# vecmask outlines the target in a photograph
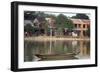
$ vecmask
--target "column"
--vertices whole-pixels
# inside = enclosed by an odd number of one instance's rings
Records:
[[[83,24],[81,24],[80,33],[80,37],[83,37]]]

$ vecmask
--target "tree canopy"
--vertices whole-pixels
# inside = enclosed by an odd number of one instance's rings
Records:
[[[33,32],[34,30],[34,28],[29,24],[28,24],[24,26],[24,31],[27,32]]]
[[[89,17],[85,14],[78,13],[78,14],[75,15],[77,16],[72,16],[72,18],[79,19],[89,19]]]
[[[68,17],[63,14],[60,14],[56,16],[56,15],[51,14],[47,14],[43,12],[37,11],[39,12],[33,11],[25,11],[24,14],[24,19],[33,20],[37,17],[40,16],[44,18],[48,17],[46,18],[51,17],[53,17],[56,21],[56,27],[59,28],[65,28],[72,29],[74,27],[73,22],[69,19],[68,18]],[[78,16],[79,16],[79,15],[78,14]],[[45,27],[45,26],[44,25],[44,27]]]
[[[68,17],[62,14],[59,14],[56,19],[57,25],[57,27],[64,28],[72,29],[74,27],[73,23],[70,19],[66,18]]]

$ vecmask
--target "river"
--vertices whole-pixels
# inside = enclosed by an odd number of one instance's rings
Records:
[[[58,40],[58,41],[56,40],[54,41],[24,41],[24,60],[25,62],[40,61],[44,61],[59,60],[66,60],[81,59],[85,59],[90,58],[90,41],[72,41],[70,40],[66,41],[62,40],[64,41]]]

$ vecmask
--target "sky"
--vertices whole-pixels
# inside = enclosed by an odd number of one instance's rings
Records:
[[[62,14],[70,18],[70,17],[75,16],[76,16],[77,13],[65,12],[55,12],[43,11],[45,14],[51,14],[57,16],[60,14]],[[90,15],[92,14],[87,13],[86,15],[90,18]],[[37,10],[36,12],[38,12]]]
[[[71,17],[76,15],[76,13],[67,13],[69,12],[64,13],[54,12],[43,12],[47,14],[52,14],[58,16],[56,15],[63,14],[68,17]],[[90,17],[90,14],[87,13],[86,15]]]

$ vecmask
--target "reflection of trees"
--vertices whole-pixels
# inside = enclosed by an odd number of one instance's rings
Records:
[[[63,42],[61,41],[56,41],[55,44],[57,44],[53,46],[55,46],[54,49],[54,53],[59,54],[64,54]]]
[[[57,44],[54,48],[53,46],[53,52],[54,52],[58,54],[63,54],[72,53],[76,53],[77,51],[76,50],[80,48],[77,48],[77,42],[76,44],[72,44],[72,41],[56,41],[56,45]]]
[[[51,55],[49,54],[53,55],[51,54],[55,55],[53,54],[57,55],[58,53],[58,55],[71,53],[74,54],[72,53],[77,54],[83,57],[86,56],[90,55],[90,44],[88,40],[88,42],[86,41],[60,41],[54,40],[56,41],[43,41],[39,42],[41,41],[37,41],[31,42],[25,41],[24,46],[25,47],[24,50],[24,57],[25,59],[23,60],[28,61],[32,61],[33,60],[33,56],[37,54],[43,55],[47,54],[46,55],[48,54]]]
[[[33,58],[32,53],[33,55],[32,50],[33,50],[31,45],[32,44],[25,41],[24,46],[24,61],[32,61]]]

